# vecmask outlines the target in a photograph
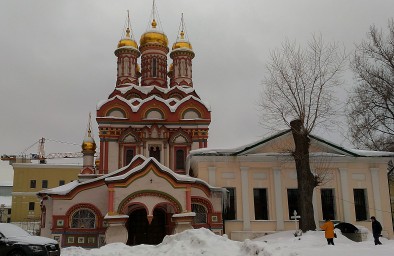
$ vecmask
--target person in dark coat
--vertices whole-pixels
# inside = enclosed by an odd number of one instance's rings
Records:
[[[372,231],[374,239],[374,240],[375,245],[379,245],[383,244],[379,241],[379,237],[381,237],[382,227],[379,221],[378,222],[374,216],[371,216],[372,226]]]

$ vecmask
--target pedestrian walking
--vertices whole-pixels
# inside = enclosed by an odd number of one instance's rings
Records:
[[[382,227],[379,221],[378,222],[374,216],[371,216],[370,218],[372,222],[372,231],[374,239],[375,246],[376,245],[380,245],[382,244],[379,239],[380,236],[381,238]]]
[[[321,227],[321,229],[325,231],[325,237],[327,240],[328,245],[334,245],[334,236],[335,238],[334,226],[333,222],[329,219],[331,218],[327,218],[325,221],[325,222]]]

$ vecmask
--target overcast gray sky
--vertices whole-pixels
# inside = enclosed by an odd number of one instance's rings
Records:
[[[89,112],[95,117],[96,102],[106,98],[115,86],[116,72],[116,59],[113,53],[121,36],[126,16],[126,10],[130,10],[132,28],[137,41],[147,28],[153,1],[145,0],[109,1],[105,0],[67,1],[38,0],[32,1],[2,0],[0,7],[0,154],[18,154],[42,137],[50,139],[80,144],[84,136]],[[222,148],[238,146],[254,141],[270,133],[260,125],[258,102],[262,89],[261,82],[265,73],[264,66],[268,59],[270,50],[277,49],[286,38],[302,43],[310,39],[313,33],[321,33],[326,42],[336,41],[344,45],[349,53],[354,50],[354,44],[366,38],[366,33],[372,24],[387,31],[387,20],[394,17],[394,0],[388,0],[295,0],[156,0],[162,26],[172,45],[177,35],[181,15],[183,11],[188,35],[196,55],[193,64],[193,75],[194,87],[204,101],[210,104],[212,112],[209,147]],[[46,153],[76,151],[80,150],[79,146],[47,142]],[[320,136],[331,139],[338,144],[347,144],[342,135],[346,130],[339,131],[334,135],[322,132]],[[12,179],[12,174],[5,163],[0,163],[0,179]],[[352,77],[348,72],[343,88],[349,88],[354,84]],[[93,121],[96,142],[97,140],[97,124]],[[37,144],[32,149],[26,152],[37,152]],[[344,90],[337,90],[344,100]]]

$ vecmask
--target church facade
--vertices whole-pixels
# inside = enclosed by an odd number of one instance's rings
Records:
[[[157,28],[158,24],[153,16],[150,29],[141,36],[139,47],[132,36],[130,24],[127,28],[115,51],[117,59],[117,78],[115,88],[108,98],[98,103],[96,117],[99,131],[100,147],[99,160],[94,160],[97,145],[91,135],[91,125],[81,147],[84,157],[79,179],[60,187],[46,190],[40,192],[42,217],[41,222],[41,234],[59,240],[62,246],[99,247],[105,243],[122,242],[132,245],[139,244],[156,244],[161,242],[164,236],[191,228],[206,227],[219,234],[223,234],[222,210],[226,195],[226,190],[211,186],[206,181],[187,175],[186,156],[193,150],[207,147],[208,127],[211,121],[210,108],[200,98],[193,86],[192,75],[192,61],[195,55],[185,33],[182,22],[178,38],[169,51],[167,36]],[[172,59],[172,63],[168,65],[167,55]]]
[[[141,36],[139,47],[132,34],[129,24],[115,51],[117,59],[117,76],[115,88],[108,98],[98,103],[96,117],[99,133],[99,144],[92,138],[90,125],[82,146],[84,157],[79,179],[59,187],[43,190],[38,193],[41,200],[41,234],[58,240],[64,246],[100,247],[106,243],[121,242],[131,245],[160,243],[164,236],[192,228],[205,227],[218,234],[227,233],[231,239],[242,240],[278,231],[295,229],[293,217],[296,213],[298,199],[295,165],[287,153],[294,146],[289,131],[284,131],[273,136],[239,148],[226,150],[207,149],[208,132],[211,119],[210,107],[201,100],[194,87],[192,77],[192,62],[195,54],[183,28],[183,21],[176,41],[169,50],[167,36],[157,28],[154,14],[150,29]],[[328,214],[338,220],[370,227],[369,218],[373,214],[381,221],[386,237],[393,236],[387,176],[387,161],[394,159],[394,154],[385,152],[359,151],[344,148],[317,137],[311,136],[311,154],[316,160],[313,169],[324,177],[314,196],[315,221],[317,226]],[[98,159],[94,159],[98,145],[100,150]],[[168,55],[172,61],[168,66]]]

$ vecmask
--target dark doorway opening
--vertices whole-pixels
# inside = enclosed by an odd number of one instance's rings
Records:
[[[151,224],[149,224],[146,210],[142,208],[131,211],[129,218],[126,224],[126,227],[128,231],[128,238],[127,245],[134,245],[145,244],[156,245],[162,242],[166,234],[166,213],[163,209],[159,208],[155,209],[153,213],[153,218]]]

